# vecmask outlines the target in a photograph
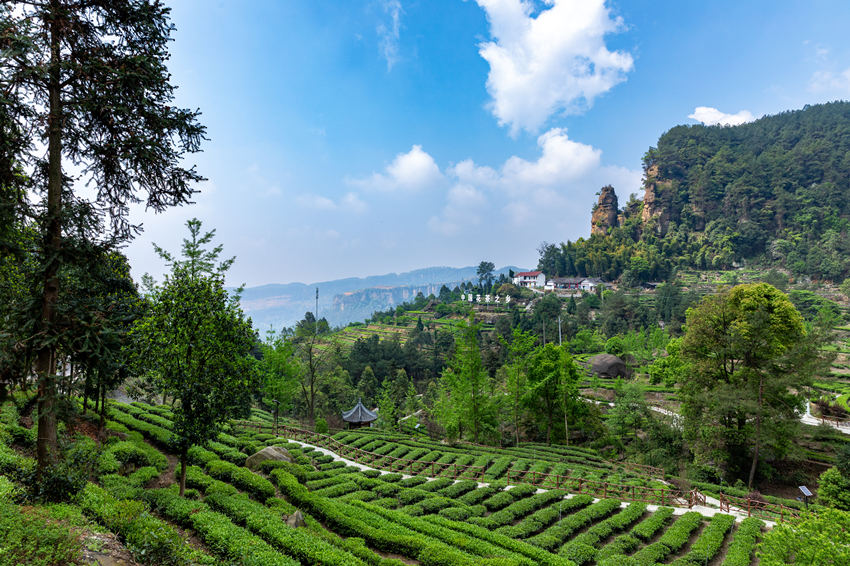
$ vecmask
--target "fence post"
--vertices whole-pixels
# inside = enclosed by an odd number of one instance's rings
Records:
[[[454,477],[457,478],[458,472],[457,464],[455,461],[454,466]]]
[[[435,466],[435,462],[432,461],[431,463],[432,465],[432,477],[436,477]]]
[[[608,482],[605,482],[603,486],[603,497],[607,499]]]
[[[751,501],[748,497],[747,500],[747,507],[748,517],[750,516],[751,512]]]

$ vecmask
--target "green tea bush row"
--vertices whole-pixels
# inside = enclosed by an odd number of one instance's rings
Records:
[[[386,509],[372,506],[367,503],[356,502],[352,505],[371,511],[394,524],[401,525],[413,531],[441,541],[455,548],[476,556],[484,557],[506,555],[505,550],[481,539],[469,536],[461,536],[455,531],[424,520],[418,517],[411,517],[399,511]]]
[[[359,486],[355,482],[349,481],[336,484],[317,490],[313,490],[316,495],[324,497],[335,498],[340,497],[343,495],[359,490]]]
[[[562,519],[542,532],[528,539],[530,543],[550,551],[558,548],[575,532],[595,521],[604,518],[620,508],[620,502],[615,500],[601,500],[596,503]]]
[[[535,512],[515,525],[507,525],[499,528],[495,532],[514,538],[527,538],[541,531],[565,515],[586,507],[593,502],[593,496],[586,494],[581,494],[568,499],[563,499],[556,504],[551,505]]]
[[[457,498],[459,502],[468,505],[476,505],[502,490],[501,488],[493,485],[489,485],[487,486],[479,487]]]
[[[589,562],[595,558],[597,552],[596,547],[600,541],[608,537],[614,532],[623,530],[636,521],[643,515],[646,509],[646,504],[634,502],[618,513],[592,526],[587,530],[574,538],[562,547],[558,554],[568,557],[579,565]]]
[[[454,480],[449,478],[439,478],[427,482],[417,487],[420,489],[429,492],[435,492],[445,488],[454,484]]]
[[[673,509],[664,507],[658,509],[648,517],[633,527],[631,532],[621,535],[602,548],[596,555],[596,562],[600,563],[614,556],[622,556],[637,549],[641,544],[641,540],[634,535],[639,532],[644,541],[648,540],[667,523],[673,513]]]
[[[436,513],[442,510],[456,505],[456,501],[439,496],[432,496],[424,499],[417,503],[403,507],[399,510],[413,516],[418,516]]]
[[[488,479],[496,479],[501,478],[510,467],[514,459],[508,456],[504,456],[496,459],[489,468],[485,469],[484,477]]]
[[[208,462],[206,466],[207,473],[213,477],[230,483],[237,488],[247,492],[262,501],[275,495],[275,489],[272,483],[265,478],[243,467],[222,460]]]
[[[274,470],[271,474],[284,494],[295,504],[309,513],[321,519],[324,523],[345,536],[361,537],[372,546],[384,552],[394,553],[417,559],[425,566],[465,566],[469,564],[497,564],[489,559],[477,559],[444,543],[429,538],[397,524],[380,518],[371,511],[313,495],[290,474],[282,470]],[[512,562],[498,561],[499,565]]]
[[[732,527],[735,521],[734,516],[723,514],[716,514],[711,519],[709,523],[706,527],[700,534],[699,538],[692,544],[688,553],[684,556],[679,558],[672,563],[676,566],[705,566],[719,551],[727,534]]]
[[[650,540],[670,519],[673,515],[675,509],[668,507],[661,507],[654,512],[650,517],[637,525],[632,529],[631,534],[641,540],[646,541]]]
[[[222,514],[211,511],[206,504],[181,498],[172,490],[152,490],[145,493],[145,497],[160,514],[171,520],[194,530],[211,551],[229,561],[245,566],[299,566],[300,562],[277,551],[262,539],[243,528],[233,524],[229,518]]]
[[[296,529],[286,525],[278,514],[270,510],[263,505],[252,501],[242,496],[228,496],[217,494],[209,497],[204,501],[213,509],[222,512],[239,525],[243,525],[249,530],[286,554],[294,557],[303,563],[332,566],[365,566],[364,562],[350,554],[341,550],[314,536],[304,529]]]
[[[108,445],[101,455],[101,460],[99,464],[101,473],[116,473],[120,467],[130,464],[137,466],[152,466],[162,471],[167,468],[168,462],[166,458],[161,452],[144,442],[118,441]],[[118,468],[113,469],[113,463],[118,463]]]
[[[148,512],[147,507],[143,502],[131,500],[118,500],[105,490],[93,484],[89,484],[78,494],[78,503],[82,511],[122,537],[128,547],[137,559],[149,564],[169,566],[196,563],[202,556],[191,548],[174,528]],[[212,563],[211,559],[202,561],[207,564]]]
[[[659,539],[658,542],[665,545],[673,552],[677,551],[686,544],[692,532],[698,528],[702,522],[703,518],[699,512],[692,511],[686,513],[677,519],[670,528],[665,531]]]
[[[550,566],[574,566],[573,562],[568,559],[557,556],[537,547],[490,530],[467,523],[454,521],[437,515],[432,515],[422,519],[424,520],[481,540],[486,541],[493,545],[529,558],[536,564]]]
[[[161,447],[168,448],[170,445],[172,435],[171,431],[156,425],[143,421],[120,410],[117,405],[110,406],[110,417],[114,420],[124,425],[130,429],[140,432]]]
[[[513,487],[512,489],[501,491],[486,499],[481,503],[490,511],[496,511],[508,506],[515,501],[535,493],[537,488],[527,484],[524,484]]]
[[[757,518],[753,517],[748,517],[741,522],[726,553],[722,566],[749,566],[756,544],[764,526],[764,522]]]
[[[498,511],[497,511],[486,517],[476,518],[470,519],[470,522],[488,529],[494,529],[511,524],[521,518],[534,512],[547,505],[564,497],[564,493],[557,490],[552,490],[535,494],[517,501]],[[515,490],[511,490],[505,493],[510,493]]]
[[[411,477],[403,479],[398,484],[403,487],[416,487],[428,482],[428,478],[423,476],[411,476]]]
[[[332,486],[352,481],[350,477],[350,472],[345,474],[336,474],[319,479],[312,480],[308,480],[305,485],[312,491],[323,489]]]
[[[440,495],[448,498],[455,499],[469,492],[478,488],[477,482],[473,480],[461,480],[441,489],[436,492]]]

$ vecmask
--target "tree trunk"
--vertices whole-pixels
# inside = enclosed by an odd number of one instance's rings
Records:
[[[516,446],[519,447],[519,433],[518,424],[519,402],[519,390],[518,386],[515,392],[514,416],[514,420],[516,440]]]
[[[181,454],[180,462],[181,466],[179,484],[179,496],[183,498],[185,491],[186,474],[187,462],[187,452],[185,449]]]
[[[99,433],[103,432],[105,424],[105,406],[106,392],[105,387],[101,386],[101,395],[100,414],[99,429]]]
[[[62,171],[61,167],[62,133],[60,49],[60,22],[58,18],[60,7],[58,0],[51,0],[49,12],[54,16],[50,23],[50,64],[48,82],[48,169],[46,230],[44,236],[44,256],[45,260],[41,304],[41,331],[51,334],[59,292],[58,267],[61,242],[61,209]],[[43,469],[57,460],[57,447],[55,363],[55,347],[42,344],[36,354],[36,373],[38,377],[38,404],[37,467],[39,478]]]
[[[748,488],[752,489],[753,482],[759,457],[760,445],[761,422],[762,416],[763,390],[763,377],[760,375],[759,382],[759,393],[756,420],[756,431],[754,451],[748,482]]]

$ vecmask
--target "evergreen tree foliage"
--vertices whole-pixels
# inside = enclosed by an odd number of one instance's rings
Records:
[[[35,372],[38,376],[38,465],[40,471],[56,459],[56,345],[63,329],[57,326],[57,308],[61,291],[60,270],[73,259],[65,245],[76,215],[109,217],[113,231],[107,235],[91,230],[81,232],[87,241],[127,239],[139,230],[128,222],[129,205],[141,202],[156,211],[189,202],[200,177],[194,169],[182,166],[185,155],[198,150],[205,130],[197,121],[198,112],[182,109],[173,104],[174,90],[166,65],[170,35],[169,9],[157,0],[49,0],[38,2],[7,1],[0,5],[0,47],[4,56],[0,71],[0,90],[3,94],[3,125],[37,136],[12,147],[31,180],[41,249],[38,274],[39,287],[33,294],[39,302],[33,327]],[[95,188],[96,195],[90,202],[74,192],[70,164]],[[6,167],[0,177],[7,177],[18,169]],[[1,151],[8,157],[9,143]]]

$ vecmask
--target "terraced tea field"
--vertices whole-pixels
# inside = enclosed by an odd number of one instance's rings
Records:
[[[340,451],[363,451],[378,456],[373,465],[348,465],[326,450],[257,430],[232,430],[204,447],[190,450],[186,497],[178,497],[175,487],[144,490],[119,475],[102,487],[90,486],[90,496],[119,502],[133,500],[147,507],[156,519],[194,531],[210,553],[223,560],[249,564],[335,564],[515,565],[649,565],[670,563],[680,565],[748,565],[764,524],[753,517],[737,523],[734,516],[721,513],[707,514],[640,501],[623,502],[615,497],[600,498],[588,493],[573,493],[571,484],[555,490],[540,478],[554,470],[583,481],[621,482],[639,489],[665,485],[643,473],[616,466],[589,450],[567,447],[528,446],[501,450],[473,445],[449,446],[428,440],[369,432],[339,432],[332,439]],[[167,407],[115,404],[110,405],[111,428],[144,437],[151,459],[167,448],[172,415]],[[264,462],[256,473],[243,467],[246,456],[268,445],[284,446],[295,462]],[[457,479],[454,464],[481,468],[477,478]],[[305,515],[306,525],[297,529],[284,522],[297,508]],[[410,464],[395,472],[377,468],[407,460]],[[269,415],[255,410],[254,423],[262,428]],[[427,462],[443,466],[429,468]]]

